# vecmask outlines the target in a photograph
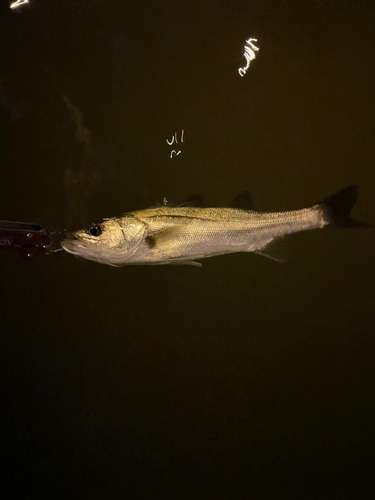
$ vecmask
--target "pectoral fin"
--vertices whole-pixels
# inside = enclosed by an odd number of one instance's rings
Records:
[[[171,245],[170,244],[172,240],[177,238],[177,233],[176,228],[168,228],[156,232],[150,233],[145,239],[146,243],[150,248],[154,249],[161,249],[167,245]]]

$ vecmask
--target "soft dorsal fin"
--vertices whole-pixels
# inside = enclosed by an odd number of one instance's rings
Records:
[[[254,211],[258,211],[258,209],[256,205],[250,192],[246,190],[236,196],[232,202],[232,208],[236,208],[245,210]]]

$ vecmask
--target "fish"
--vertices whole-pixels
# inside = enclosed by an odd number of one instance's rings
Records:
[[[344,227],[361,226],[365,225],[350,218],[350,213],[357,198],[357,186],[352,185],[307,208],[281,212],[262,212],[257,209],[249,192],[245,191],[236,198],[230,208],[205,207],[202,197],[193,197],[180,205],[172,206],[165,200],[162,206],[129,212],[120,217],[109,218],[83,229],[67,234],[61,245],[66,252],[96,262],[113,266],[148,264],[154,265],[173,264],[201,266],[199,260],[213,256],[241,252],[251,252],[268,256],[264,252],[272,242],[287,235],[298,232],[323,228],[327,226]]]

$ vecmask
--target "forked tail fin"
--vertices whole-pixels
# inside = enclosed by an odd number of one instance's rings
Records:
[[[350,213],[357,199],[357,192],[358,190],[356,185],[352,185],[319,202],[319,204],[323,209],[327,223],[335,227],[341,228],[352,227],[372,227],[368,224],[359,222],[350,218]]]

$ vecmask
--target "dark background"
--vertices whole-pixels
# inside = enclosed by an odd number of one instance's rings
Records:
[[[375,498],[375,399],[374,232],[370,230],[322,231],[301,233],[286,239],[278,250],[288,261],[282,265],[255,255],[240,254],[206,259],[201,269],[174,266],[113,268],[72,257],[64,253],[24,261],[16,255],[0,254],[1,298],[0,368],[2,392],[0,418],[1,489],[9,498],[144,499],[269,498]],[[1,219],[34,221],[44,226],[74,229],[129,210],[151,206],[165,197],[178,202],[195,193],[203,194],[209,206],[226,204],[243,189],[249,188],[263,211],[302,208],[352,183],[358,183],[360,194],[353,216],[375,223],[374,108],[375,2],[356,0],[173,1],[169,2],[106,0],[30,0],[30,5],[11,12],[8,1],[1,4],[0,45]],[[237,70],[244,65],[243,46],[250,36],[258,39],[259,52],[243,79]],[[166,139],[185,129],[181,155],[170,160]]]

